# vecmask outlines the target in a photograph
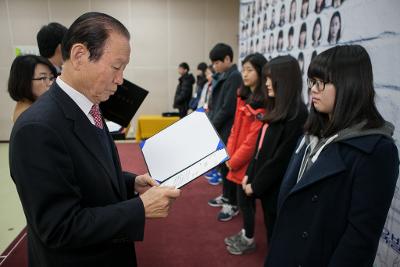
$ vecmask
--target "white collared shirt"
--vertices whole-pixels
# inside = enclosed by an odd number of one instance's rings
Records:
[[[94,119],[89,113],[93,105],[93,103],[84,95],[66,83],[59,77],[57,77],[56,81],[60,88],[75,102],[84,113],[92,124],[95,125]]]

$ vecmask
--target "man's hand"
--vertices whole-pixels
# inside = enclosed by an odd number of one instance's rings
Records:
[[[180,195],[180,190],[173,187],[165,186],[158,186],[156,187],[152,187],[145,192],[140,197],[143,203],[145,211],[145,218],[158,218],[167,217],[168,213],[173,201]]]
[[[135,179],[135,191],[139,193],[140,194],[142,194],[152,187],[154,186],[158,186],[158,183],[153,178],[152,179],[148,173],[145,173],[145,174],[137,176]]]

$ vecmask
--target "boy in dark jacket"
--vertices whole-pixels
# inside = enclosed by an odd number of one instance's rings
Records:
[[[209,117],[224,143],[226,144],[232,127],[236,108],[236,94],[242,83],[242,79],[241,75],[233,61],[233,53],[232,49],[229,45],[221,43],[217,43],[210,52],[209,57],[216,72],[220,74],[219,78],[213,87],[209,105]],[[221,221],[228,221],[234,216],[238,214],[238,210],[236,196],[236,185],[230,181],[226,179],[226,177],[228,170],[225,164],[221,164],[219,168],[223,181],[223,194],[209,201],[209,205],[216,207],[224,207],[218,215],[218,219]],[[214,181],[210,180],[211,184]]]
[[[176,89],[174,100],[173,108],[177,108],[179,111],[179,115],[181,118],[187,115],[187,112],[189,107],[189,103],[191,99],[192,95],[193,85],[195,81],[195,79],[193,75],[189,73],[190,67],[189,69],[189,65],[185,62],[184,62],[180,64],[178,68],[178,73],[182,76],[180,76],[178,85]]]

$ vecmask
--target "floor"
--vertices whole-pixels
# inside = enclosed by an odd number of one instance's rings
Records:
[[[15,238],[26,225],[26,221],[23,212],[16,190],[15,186],[10,176],[8,164],[8,143],[0,143],[0,255]]]
[[[138,265],[144,267],[162,266],[169,267],[191,266],[195,267],[206,266],[230,266],[234,267],[245,266],[262,266],[267,250],[265,239],[266,235],[261,212],[257,212],[256,219],[256,241],[257,247],[254,253],[241,256],[230,255],[227,251],[223,239],[235,233],[242,227],[242,219],[240,214],[231,221],[227,222],[218,222],[216,218],[219,209],[207,205],[208,200],[220,194],[221,186],[210,186],[204,177],[200,177],[182,189],[182,193],[179,199],[175,201],[167,219],[146,220],[145,235],[144,241],[136,243],[136,250],[138,257]],[[25,224],[23,215],[13,183],[9,177],[7,157],[8,144],[0,144],[2,178],[0,182],[2,202],[8,204],[1,206],[1,211],[5,216],[0,216],[0,239],[2,243],[0,261],[0,266],[8,267],[27,266],[27,257],[26,252],[27,248],[25,231],[20,235],[18,235]],[[117,145],[124,170],[139,173],[144,173],[146,169],[139,146],[130,141]],[[262,211],[259,202],[257,210]],[[158,251],[157,256],[154,256],[154,251]],[[7,249],[5,248],[12,242],[11,246]],[[8,231],[9,227],[14,229]]]

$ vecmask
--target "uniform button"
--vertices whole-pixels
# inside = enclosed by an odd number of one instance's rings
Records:
[[[317,202],[318,198],[318,195],[315,195],[311,198],[312,202]]]
[[[306,231],[302,233],[302,237],[303,239],[307,239],[309,234],[308,235],[308,231],[307,233]]]

